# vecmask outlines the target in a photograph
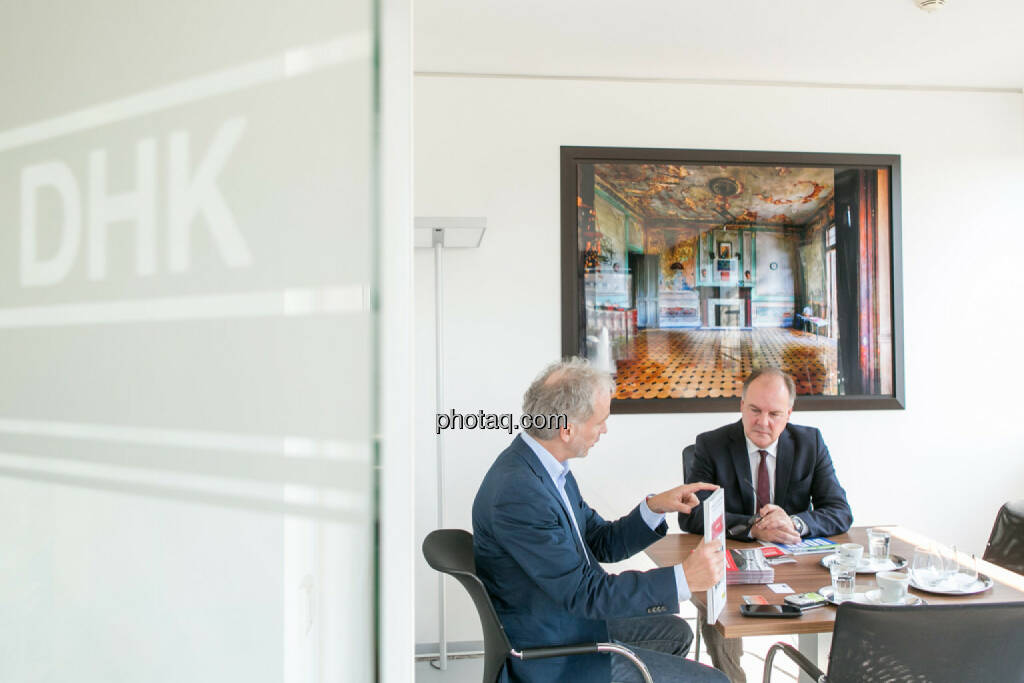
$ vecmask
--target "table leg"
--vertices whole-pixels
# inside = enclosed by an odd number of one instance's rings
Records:
[[[822,671],[826,669],[832,638],[832,633],[814,633],[810,634],[798,634],[798,650],[803,654]],[[799,683],[818,683],[801,670],[799,678]]]

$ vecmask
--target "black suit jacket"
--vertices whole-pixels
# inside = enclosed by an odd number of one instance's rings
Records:
[[[839,483],[827,448],[817,428],[788,424],[779,437],[776,458],[774,503],[782,508],[791,516],[799,517],[807,524],[809,536],[830,536],[846,532],[852,524],[852,513],[844,490]],[[738,422],[701,434],[696,439],[692,481],[718,484],[725,489],[726,528],[746,523],[755,510],[755,492],[742,422]],[[703,533],[703,506],[698,506],[691,514],[679,516],[680,528],[691,533]],[[703,493],[698,495],[702,500],[711,493]],[[742,540],[750,540],[750,536],[741,536]]]

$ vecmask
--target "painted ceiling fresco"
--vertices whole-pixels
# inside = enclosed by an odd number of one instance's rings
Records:
[[[834,187],[832,168],[812,168],[757,166],[686,166],[667,164],[596,164],[594,174],[644,218],[793,226],[803,225],[832,200]]]

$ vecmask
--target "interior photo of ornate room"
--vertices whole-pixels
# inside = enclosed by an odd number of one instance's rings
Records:
[[[800,395],[890,394],[893,382],[890,289],[888,169],[841,169],[800,166],[603,163],[581,166],[577,199],[588,358],[613,360],[618,383],[616,399],[738,397],[743,378],[755,367],[767,364],[781,367],[793,377]]]

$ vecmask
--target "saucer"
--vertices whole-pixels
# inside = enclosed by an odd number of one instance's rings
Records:
[[[945,595],[970,595],[980,593],[989,590],[993,585],[993,580],[985,574],[979,573],[977,580],[966,584],[962,584],[956,580],[946,580],[934,585],[929,585],[916,581],[913,572],[911,572],[910,581],[910,586],[918,590],[931,593]]]
[[[834,592],[831,584],[818,589],[817,592],[825,598],[828,602],[830,604],[838,606],[841,602],[836,602],[834,598]],[[864,592],[854,592],[851,598],[844,601],[845,602],[859,602],[864,603]]]
[[[925,604],[924,600],[918,596],[909,593],[901,600],[897,602],[888,602],[882,601],[880,588],[867,591],[864,595],[864,603],[867,604],[889,606],[905,606]]]
[[[857,573],[868,573],[872,574],[884,571],[893,571],[902,569],[906,567],[908,563],[907,559],[899,555],[893,554],[887,560],[878,561],[867,558],[863,558],[859,561],[856,569]],[[839,555],[836,553],[822,557],[820,561],[821,565],[827,568],[838,561]]]
[[[880,601],[880,589],[873,589],[866,592],[854,592],[852,597],[842,602],[849,602],[870,605],[895,606],[907,606],[911,605],[928,604],[923,599],[916,595],[908,594],[903,601],[896,603],[888,603]],[[825,597],[831,605],[837,605],[842,604],[834,601],[834,594],[831,584],[818,589],[818,593]]]

